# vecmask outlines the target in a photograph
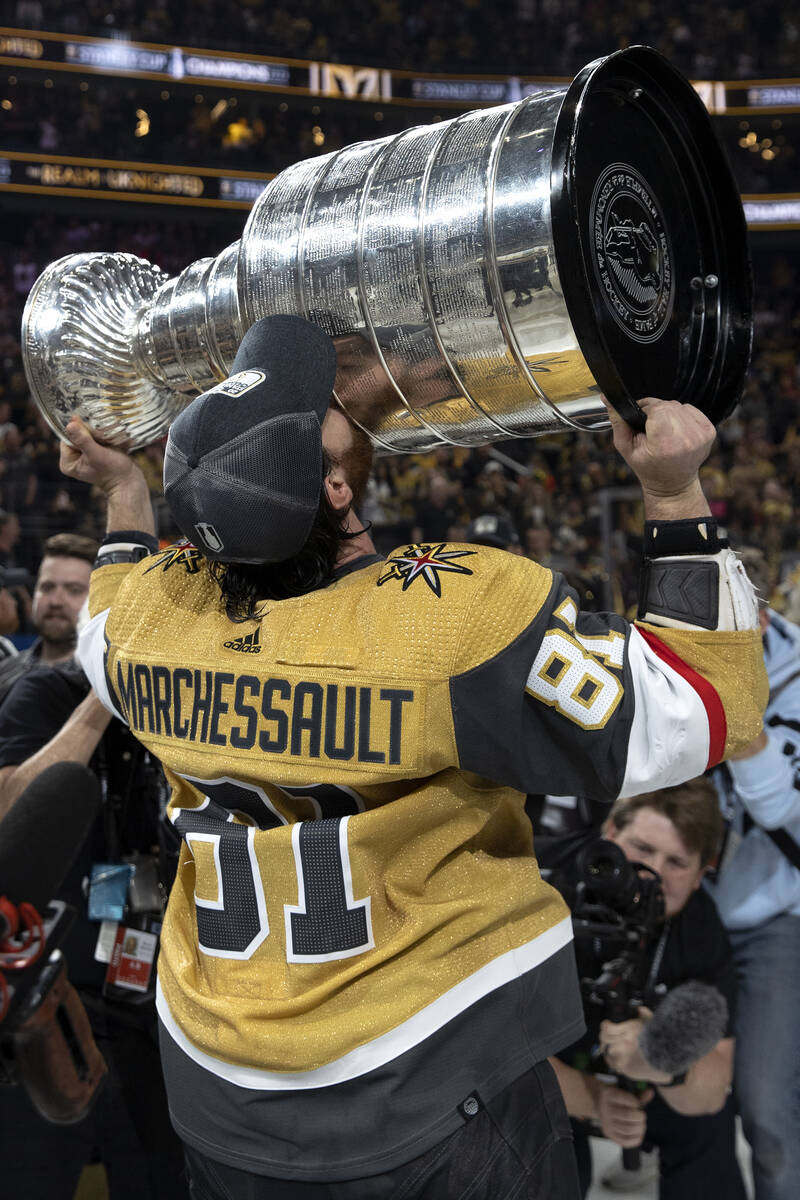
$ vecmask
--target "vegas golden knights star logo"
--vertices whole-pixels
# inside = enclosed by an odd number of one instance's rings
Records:
[[[445,543],[434,546],[428,544],[410,545],[403,554],[388,558],[387,567],[377,581],[379,586],[393,579],[402,580],[402,590],[406,591],[416,579],[421,578],[438,598],[442,597],[440,573],[452,573],[464,575],[473,575],[472,570],[454,560],[474,554],[473,550],[445,550]]]
[[[188,574],[192,575],[198,572],[204,556],[195,546],[188,542],[182,542],[168,547],[157,555],[152,565],[147,567],[145,574],[160,567],[164,572],[172,567],[178,565],[182,566]]]

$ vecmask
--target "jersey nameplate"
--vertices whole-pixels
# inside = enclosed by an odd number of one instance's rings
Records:
[[[134,733],[240,750],[324,760],[397,765],[408,760],[412,749],[406,732],[416,714],[414,689],[319,682],[150,664],[118,662],[112,676],[120,709]]]

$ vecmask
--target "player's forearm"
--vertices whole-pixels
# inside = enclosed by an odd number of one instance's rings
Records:
[[[111,532],[121,530],[136,530],[151,534],[155,532],[154,516],[149,491],[143,474],[137,469],[126,478],[125,482],[107,492],[107,502],[106,531]]]
[[[648,488],[642,488],[645,517],[648,520],[668,521],[710,516],[711,512],[698,478],[685,488],[676,494],[661,494]]]
[[[94,694],[90,693],[75,710],[59,732],[35,754],[18,766],[4,769],[0,781],[0,818],[8,812],[25,789],[43,770],[57,762],[70,761],[88,764],[111,718]]]
[[[597,1102],[597,1089],[602,1085],[592,1076],[567,1065],[554,1056],[548,1059],[556,1075],[568,1114],[579,1120],[599,1121],[599,1112]]]
[[[688,1116],[711,1115],[720,1111],[724,1104],[732,1081],[732,1039],[727,1039],[690,1067],[684,1084],[668,1087],[656,1087],[662,1098],[675,1112]]]

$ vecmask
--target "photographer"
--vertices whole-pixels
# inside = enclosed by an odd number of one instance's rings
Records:
[[[588,1190],[591,1172],[588,1139],[592,1124],[625,1149],[644,1145],[660,1150],[660,1200],[706,1200],[710,1195],[743,1200],[746,1194],[735,1155],[734,1111],[731,1096],[735,971],[730,947],[712,900],[700,886],[719,843],[721,824],[714,787],[703,777],[680,786],[617,801],[602,831],[639,870],[639,877],[615,880],[595,896],[579,878],[581,854],[565,857],[555,838],[545,848],[543,865],[556,867],[550,877],[571,904],[574,918],[583,912],[593,919],[575,922],[577,965],[582,979],[588,1031],[582,1039],[552,1060],[571,1116],[584,1194]],[[606,909],[617,910],[607,928],[594,918]],[[679,989],[690,981],[711,986],[693,993]],[[672,1058],[687,1065],[685,1070],[664,1068]],[[587,849],[596,853],[594,836],[585,839]],[[627,991],[628,1014],[618,1008]],[[666,996],[673,1000],[658,1012]],[[710,997],[709,1020],[703,1014]]]
[[[83,538],[65,535],[49,540],[37,582],[34,611],[41,642],[0,706],[0,816],[26,803],[30,787],[52,764],[67,761],[88,765],[101,780],[103,809],[57,896],[78,911],[63,947],[70,980],[86,1010],[94,1037],[110,1071],[102,1093],[87,1116],[73,1124],[51,1124],[41,1116],[22,1087],[0,1086],[0,1146],[8,1195],[33,1200],[72,1200],[83,1167],[99,1158],[107,1171],[110,1200],[178,1200],[187,1195],[181,1147],[170,1126],[155,1034],[153,950],[173,858],[162,818],[163,776],[156,762],[98,702],[73,654],[79,611],[88,592],[91,563]],[[129,953],[129,942],[146,947],[151,959]],[[35,1147],[35,1153],[19,1153],[19,1147]],[[33,862],[38,845],[28,847]]]

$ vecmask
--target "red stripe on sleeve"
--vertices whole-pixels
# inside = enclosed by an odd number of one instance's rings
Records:
[[[718,693],[711,683],[686,663],[666,644],[655,635],[637,626],[637,630],[655,653],[692,686],[699,696],[706,711],[709,727],[709,755],[706,769],[715,765],[722,760],[727,734],[727,723],[724,708]]]

